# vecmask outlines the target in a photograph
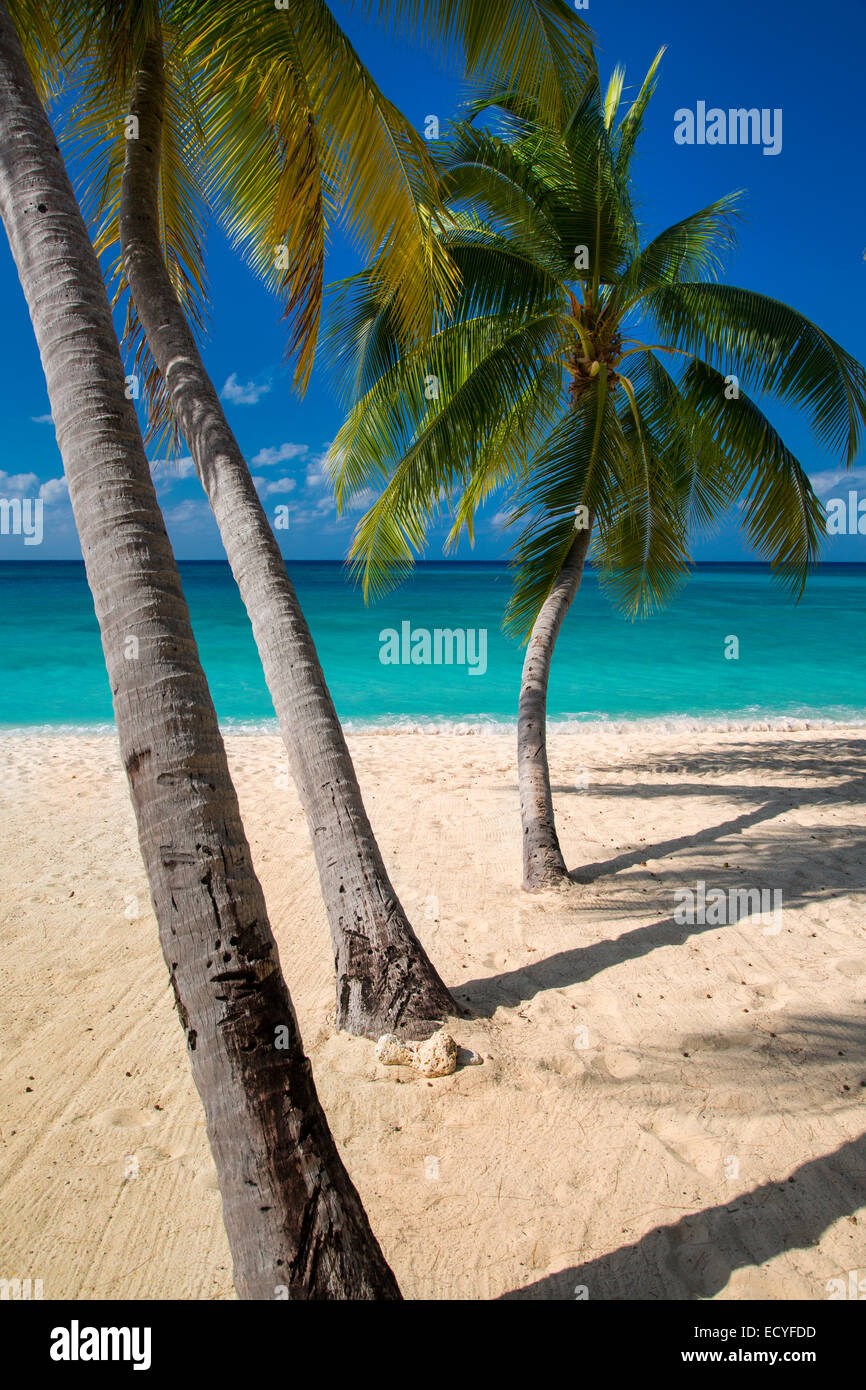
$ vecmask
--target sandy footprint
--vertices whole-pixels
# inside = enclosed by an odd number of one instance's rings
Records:
[[[783,982],[775,982],[767,981],[752,986],[752,1009],[756,1011],[761,1010],[774,1012],[784,1009],[795,997],[795,991]]]
[[[831,963],[834,969],[836,970],[846,978],[853,979],[859,978],[866,974],[866,960],[862,957],[855,958],[845,957],[837,960]]]
[[[158,1113],[130,1108],[114,1107],[101,1112],[91,1118],[90,1123],[93,1128],[100,1129],[147,1127],[156,1123],[159,1117]]]
[[[672,1233],[665,1263],[670,1271],[686,1288],[688,1296],[695,1298],[709,1298],[719,1293],[727,1284],[731,1276],[731,1266],[722,1256],[712,1239],[708,1224],[699,1218],[684,1220]]]
[[[610,1076],[618,1080],[629,1079],[639,1074],[641,1067],[641,1059],[633,1053],[619,1049],[607,1048],[602,1055],[602,1060]]]
[[[726,1164],[731,1157],[733,1142],[718,1139],[708,1133],[698,1120],[689,1115],[655,1116],[649,1124],[639,1126],[659,1141],[670,1155],[692,1168],[703,1176],[712,1180],[725,1181]]]
[[[197,1189],[209,1192],[219,1193],[219,1187],[216,1168],[211,1161],[198,1168],[193,1179],[193,1184]]]

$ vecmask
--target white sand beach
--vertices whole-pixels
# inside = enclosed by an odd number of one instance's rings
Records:
[[[433,960],[468,1012],[451,1031],[485,1060],[434,1082],[376,1063],[373,1042],[334,1034],[330,945],[306,828],[276,737],[232,735],[226,740],[244,818],[320,1094],[339,1147],[406,1298],[487,1300],[506,1295],[544,1299],[828,1299],[853,1272],[866,1279],[866,729],[735,732],[605,731],[553,736],[552,771],[565,858],[590,880],[567,893],[531,897],[522,892],[514,739],[495,735],[353,734],[351,742],[368,808],[393,879]],[[137,849],[132,813],[113,737],[14,735],[2,737],[0,1120],[0,1277],[42,1278],[45,1298],[234,1298],[216,1183]],[[726,925],[676,923],[674,891],[697,885],[781,891],[780,929],[752,917]]]

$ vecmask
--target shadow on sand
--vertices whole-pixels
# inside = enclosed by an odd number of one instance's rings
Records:
[[[713,1297],[725,1288],[735,1270],[760,1266],[781,1253],[814,1246],[834,1223],[846,1218],[856,1227],[856,1213],[866,1200],[866,1135],[842,1144],[835,1152],[806,1162],[779,1181],[765,1182],[731,1201],[654,1228],[638,1241],[501,1295],[504,1300],[573,1300],[578,1297],[605,1300],[693,1300]],[[749,859],[750,881],[783,885],[786,907],[822,901],[831,910],[834,895],[866,889],[862,810],[866,792],[866,740],[841,739],[848,780],[815,787],[636,783],[592,787],[596,794],[642,798],[678,797],[714,797],[761,804],[717,825],[654,844],[648,844],[574,871],[575,882],[595,882],[655,860],[649,882],[658,894],[669,895],[682,878],[675,862],[660,867],[657,862],[703,845],[711,846],[795,808],[827,804],[856,809],[847,825],[838,821],[826,834],[833,839],[833,856],[821,855],[823,835],[788,827],[735,850]],[[609,967],[707,931],[724,929],[716,926],[685,927],[666,917],[613,938],[569,950],[495,977],[470,981],[461,989],[478,1013],[491,1014],[498,1004],[519,1004],[541,991],[583,982]],[[705,777],[760,769],[766,762],[781,776],[832,777],[820,743],[780,740],[776,744],[742,745],[653,761],[652,774],[676,770],[678,776]],[[826,1065],[844,1054],[854,1065],[866,1058],[866,1027],[859,1020],[813,1017],[790,1021],[810,1042],[802,1060]],[[716,855],[704,871],[692,861],[688,872],[725,888],[735,875],[720,873]],[[828,1267],[809,1297],[827,1299],[833,1278],[847,1282],[848,1270]],[[852,1264],[863,1264],[863,1244],[860,1236],[852,1245]],[[630,911],[629,904],[612,900],[617,913]],[[556,787],[557,794],[578,794],[574,787]],[[647,774],[648,768],[634,766],[635,777]],[[843,843],[845,830],[861,832]]]
[[[831,1224],[858,1211],[866,1194],[866,1136],[860,1136],[828,1155],[804,1163],[782,1181],[764,1183],[728,1203],[688,1215],[676,1223],[654,1228],[638,1241],[500,1296],[506,1300],[573,1300],[579,1296],[597,1300],[693,1300],[712,1297],[725,1287],[735,1269],[761,1265],[783,1252],[816,1245]],[[828,1298],[828,1280],[847,1277],[848,1271],[827,1266],[826,1275],[811,1296],[818,1300]],[[854,1263],[859,1249],[862,1264],[863,1242],[851,1246]]]
[[[680,797],[686,809],[692,796],[759,801],[764,804],[709,827],[656,843],[643,843],[608,860],[582,866],[570,875],[577,885],[616,880],[618,873],[653,862],[653,871],[639,880],[651,890],[645,901],[610,898],[609,910],[620,917],[636,911],[646,915],[662,906],[674,908],[674,888],[685,886],[675,857],[681,852],[690,854],[689,885],[701,877],[721,889],[749,885],[780,887],[786,909],[821,902],[830,910],[834,895],[866,892],[866,837],[863,833],[863,804],[866,799],[866,739],[842,739],[846,771],[856,774],[845,781],[817,787],[764,787],[698,783],[593,785],[595,795],[639,798]],[[511,1007],[527,1001],[540,992],[585,983],[604,970],[663,947],[680,945],[700,934],[725,929],[716,924],[680,926],[671,914],[624,932],[617,937],[575,947],[497,975],[467,980],[455,987],[455,993],[475,1017],[490,1017],[499,1006]],[[653,773],[664,772],[666,764],[693,776],[748,770],[767,757],[774,769],[785,774],[828,775],[828,765],[820,756],[820,744],[782,742],[753,749],[746,745],[653,762]],[[726,846],[723,853],[748,857],[750,867],[725,870],[718,865],[719,843],[794,809],[813,805],[852,808],[848,825],[838,822],[826,833],[834,838],[832,857],[821,853],[825,837],[796,826],[780,827],[777,833]],[[695,848],[716,845],[716,853],[704,868],[693,861]],[[573,912],[580,913],[587,908],[575,891]],[[574,788],[556,788],[556,792],[579,794]],[[596,916],[603,906],[595,901],[591,907]],[[845,843],[839,843],[845,831],[854,832]]]

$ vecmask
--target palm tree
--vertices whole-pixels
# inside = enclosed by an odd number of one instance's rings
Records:
[[[82,50],[92,56],[77,126],[97,155],[89,205],[100,221],[98,249],[121,248],[120,278],[130,290],[129,334],[146,375],[153,434],[179,426],[207,495],[251,623],[314,847],[335,955],[338,1028],[373,1037],[392,1030],[421,1034],[457,1007],[420,944],[392,886],[370,825],[350,756],[310,634],[250,473],[201,358],[192,329],[202,323],[204,296],[201,211],[209,202],[254,267],[281,291],[290,318],[299,385],[308,379],[317,335],[329,209],[342,210],[365,247],[378,250],[404,341],[429,330],[436,297],[453,293],[454,273],[423,209],[439,196],[424,142],[379,91],[322,0],[293,0],[281,8],[235,0],[144,0],[133,8],[111,0],[87,0],[72,7],[83,27]],[[516,10],[502,0],[480,7],[463,0],[430,0],[423,10],[439,38],[459,40],[469,69],[509,75],[519,90],[534,91],[546,111],[558,112],[559,86],[554,76],[577,62],[585,29],[562,0],[534,0]],[[411,28],[419,7],[395,1],[379,12]],[[121,113],[133,118],[134,139],[117,123]]]
[[[237,1290],[241,1298],[274,1298],[395,1299],[400,1295],[333,1140],[318,1100],[242,824],[214,709],[199,659],[177,570],[155,494],[134,408],[126,398],[124,372],[101,272],[5,0],[0,0],[0,209],[33,323],[104,649],[120,744],[160,936],[217,1170]],[[47,22],[22,23],[36,74],[51,60],[53,37]]]
[[[433,518],[447,505],[454,520],[447,543],[472,530],[474,511],[496,489],[507,485],[520,531],[513,550],[517,578],[505,621],[528,641],[517,713],[524,886],[531,890],[564,884],[569,876],[556,833],[546,747],[546,697],[557,632],[579,588],[588,552],[614,601],[634,616],[667,599],[688,571],[688,536],[713,524],[739,499],[748,541],[799,594],[824,530],[822,510],[803,468],[740,382],[805,408],[819,441],[854,460],[866,414],[866,372],[831,337],[788,305],[718,282],[725,252],[733,245],[737,197],[722,198],[641,245],[631,194],[630,160],[656,80],[659,53],[632,106],[617,120],[624,74],[617,68],[603,99],[596,68],[558,123],[513,94],[486,93],[438,151],[450,215],[433,215],[440,239],[462,276],[459,297],[441,309],[432,340],[407,351],[400,344],[396,315],[376,268],[337,287],[330,348],[354,389],[353,404],[331,454],[339,503],[363,487],[381,491],[356,529],[350,556],[367,595],[379,592],[409,568]],[[473,116],[495,105],[501,132],[478,128]],[[439,394],[423,391],[431,373],[439,379]]]

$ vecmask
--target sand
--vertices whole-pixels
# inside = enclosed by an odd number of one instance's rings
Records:
[[[502,735],[366,734],[350,738],[369,811],[395,883],[433,960],[470,1014],[452,1027],[457,1041],[485,1059],[434,1082],[376,1062],[373,1042],[335,1035],[328,936],[304,821],[276,737],[232,735],[226,740],[247,830],[323,1104],[343,1156],[406,1297],[425,1299],[824,1299],[866,1287],[866,853],[866,730],[725,733],[593,730],[553,737],[552,767],[563,850],[588,881],[569,892],[531,897],[521,891],[514,740]],[[45,1298],[233,1298],[231,1269],[213,1168],[162,961],[123,777],[112,737],[7,735],[2,738],[0,1121],[0,1278],[42,1278]],[[748,887],[782,891],[781,926],[749,917],[724,926],[674,921],[677,889]]]

